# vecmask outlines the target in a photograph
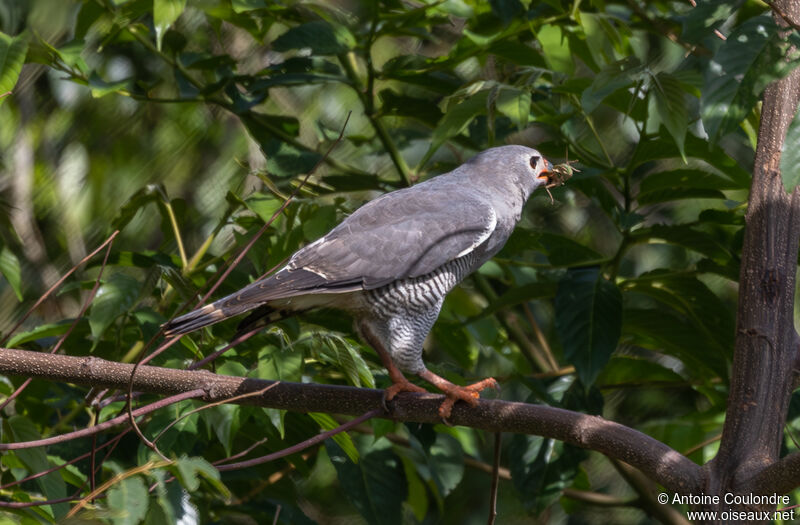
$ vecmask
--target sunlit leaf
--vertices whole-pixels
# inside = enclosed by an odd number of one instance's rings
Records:
[[[27,34],[21,34],[15,37],[10,36],[0,32],[0,106],[8,98],[7,93],[12,92],[16,84],[22,68],[26,56],[28,45],[28,38]]]
[[[0,275],[3,276],[14,291],[19,301],[23,300],[21,284],[21,270],[19,260],[12,250],[7,246],[3,246],[0,250]]]
[[[98,290],[89,312],[89,323],[92,335],[96,342],[111,324],[121,315],[125,313],[135,304],[141,289],[141,284],[137,279],[121,273],[115,273],[104,283],[100,286]]]
[[[144,482],[140,476],[134,476],[123,479],[114,484],[108,492],[108,499],[107,503],[109,510],[116,511],[114,522],[123,525],[136,525],[144,518],[148,510],[149,496],[147,488]]]
[[[157,49],[161,50],[162,41],[164,34],[182,13],[186,5],[186,0],[153,0],[153,21],[155,29]]]
[[[331,437],[354,464],[359,462],[359,453],[355,446],[351,437],[347,432],[339,432]],[[337,428],[341,425],[327,413],[310,412],[308,415],[316,421],[322,431],[329,431]]]

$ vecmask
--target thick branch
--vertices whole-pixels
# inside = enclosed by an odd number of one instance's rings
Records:
[[[474,408],[460,404],[456,405],[450,418],[450,423],[486,430],[541,435],[600,452],[634,466],[669,490],[680,493],[697,492],[700,486],[700,467],[668,446],[636,430],[598,417],[551,407],[496,400],[483,400]],[[103,388],[127,388],[133,365],[116,363],[93,357],[76,357],[0,348],[0,374],[27,376]],[[281,382],[259,396],[244,398],[236,402],[301,412],[324,412],[352,415],[360,415],[381,406],[382,391],[342,386]],[[204,401],[213,402],[263,389],[276,382],[247,378],[219,375],[206,371],[187,371],[141,365],[134,378],[133,390],[168,395],[198,389],[205,389]],[[430,394],[404,394],[398,396],[391,404],[392,414],[385,416],[394,420],[427,423],[440,423],[438,411],[442,396]]]
[[[800,192],[786,193],[780,175],[780,158],[787,130],[796,112],[800,98],[800,69],[795,69],[790,75],[769,85],[765,90],[748,208],[741,266],[736,339],[727,412],[718,456],[708,466],[710,471],[708,492],[716,494],[740,488],[750,491],[748,481],[762,469],[777,461],[793,382],[792,372],[795,361],[797,336],[794,326],[794,297],[800,223]],[[773,7],[778,6],[794,18],[800,13],[800,1],[775,1]]]
[[[750,481],[749,486],[753,488],[753,493],[760,494],[786,494],[800,486],[800,452],[796,452],[786,456],[776,463],[762,470]]]

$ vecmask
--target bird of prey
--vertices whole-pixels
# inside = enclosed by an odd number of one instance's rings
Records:
[[[496,254],[505,244],[521,216],[524,204],[532,192],[540,186],[550,186],[555,176],[552,165],[537,150],[515,144],[485,150],[454,170],[413,186],[385,194],[360,207],[327,234],[297,251],[279,271],[213,303],[176,318],[165,325],[166,336],[183,334],[260,307],[277,312],[300,312],[313,308],[338,308],[352,314],[357,332],[379,354],[393,384],[385,390],[384,399],[390,400],[401,391],[426,392],[423,388],[409,382],[400,370],[417,375],[443,392],[446,397],[438,412],[446,421],[455,402],[461,400],[475,406],[481,390],[498,385],[492,377],[462,388],[427,370],[422,359],[423,344],[437,318],[445,296],[454,286]]]

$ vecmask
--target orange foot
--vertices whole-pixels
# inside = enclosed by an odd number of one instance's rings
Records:
[[[382,404],[385,411],[389,412],[387,405],[386,406],[387,401],[391,401],[398,393],[403,392],[428,393],[428,391],[423,388],[412,383],[404,377],[401,374],[399,378],[392,378],[394,383],[385,389],[383,395]]]
[[[473,406],[477,406],[480,391],[488,388],[492,388],[499,391],[499,386],[496,380],[492,378],[488,378],[473,384],[466,386],[458,386],[435,374],[427,370],[425,370],[418,375],[435,386],[445,394],[446,399],[440,406],[438,411],[440,416],[446,423],[451,414],[452,408],[457,401],[462,400]]]

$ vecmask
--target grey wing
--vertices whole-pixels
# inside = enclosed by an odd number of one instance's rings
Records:
[[[282,270],[213,303],[175,319],[164,326],[168,335],[185,333],[251,310],[271,301],[306,294],[334,293],[376,288],[395,280],[420,276],[431,272],[447,262],[469,253],[485,242],[495,230],[497,218],[492,206],[457,187],[443,193],[432,185],[420,186],[389,193],[361,207],[325,236],[296,252]]]
[[[389,193],[362,206],[326,235],[295,253],[284,269],[269,278],[255,283],[234,295],[238,301],[265,301],[306,293],[331,293],[376,288],[395,280],[420,276],[431,272],[445,263],[468,253],[479,246],[494,232],[497,222],[496,214],[491,206],[477,198],[455,192],[450,194],[449,200],[443,200],[443,191],[418,187]]]

